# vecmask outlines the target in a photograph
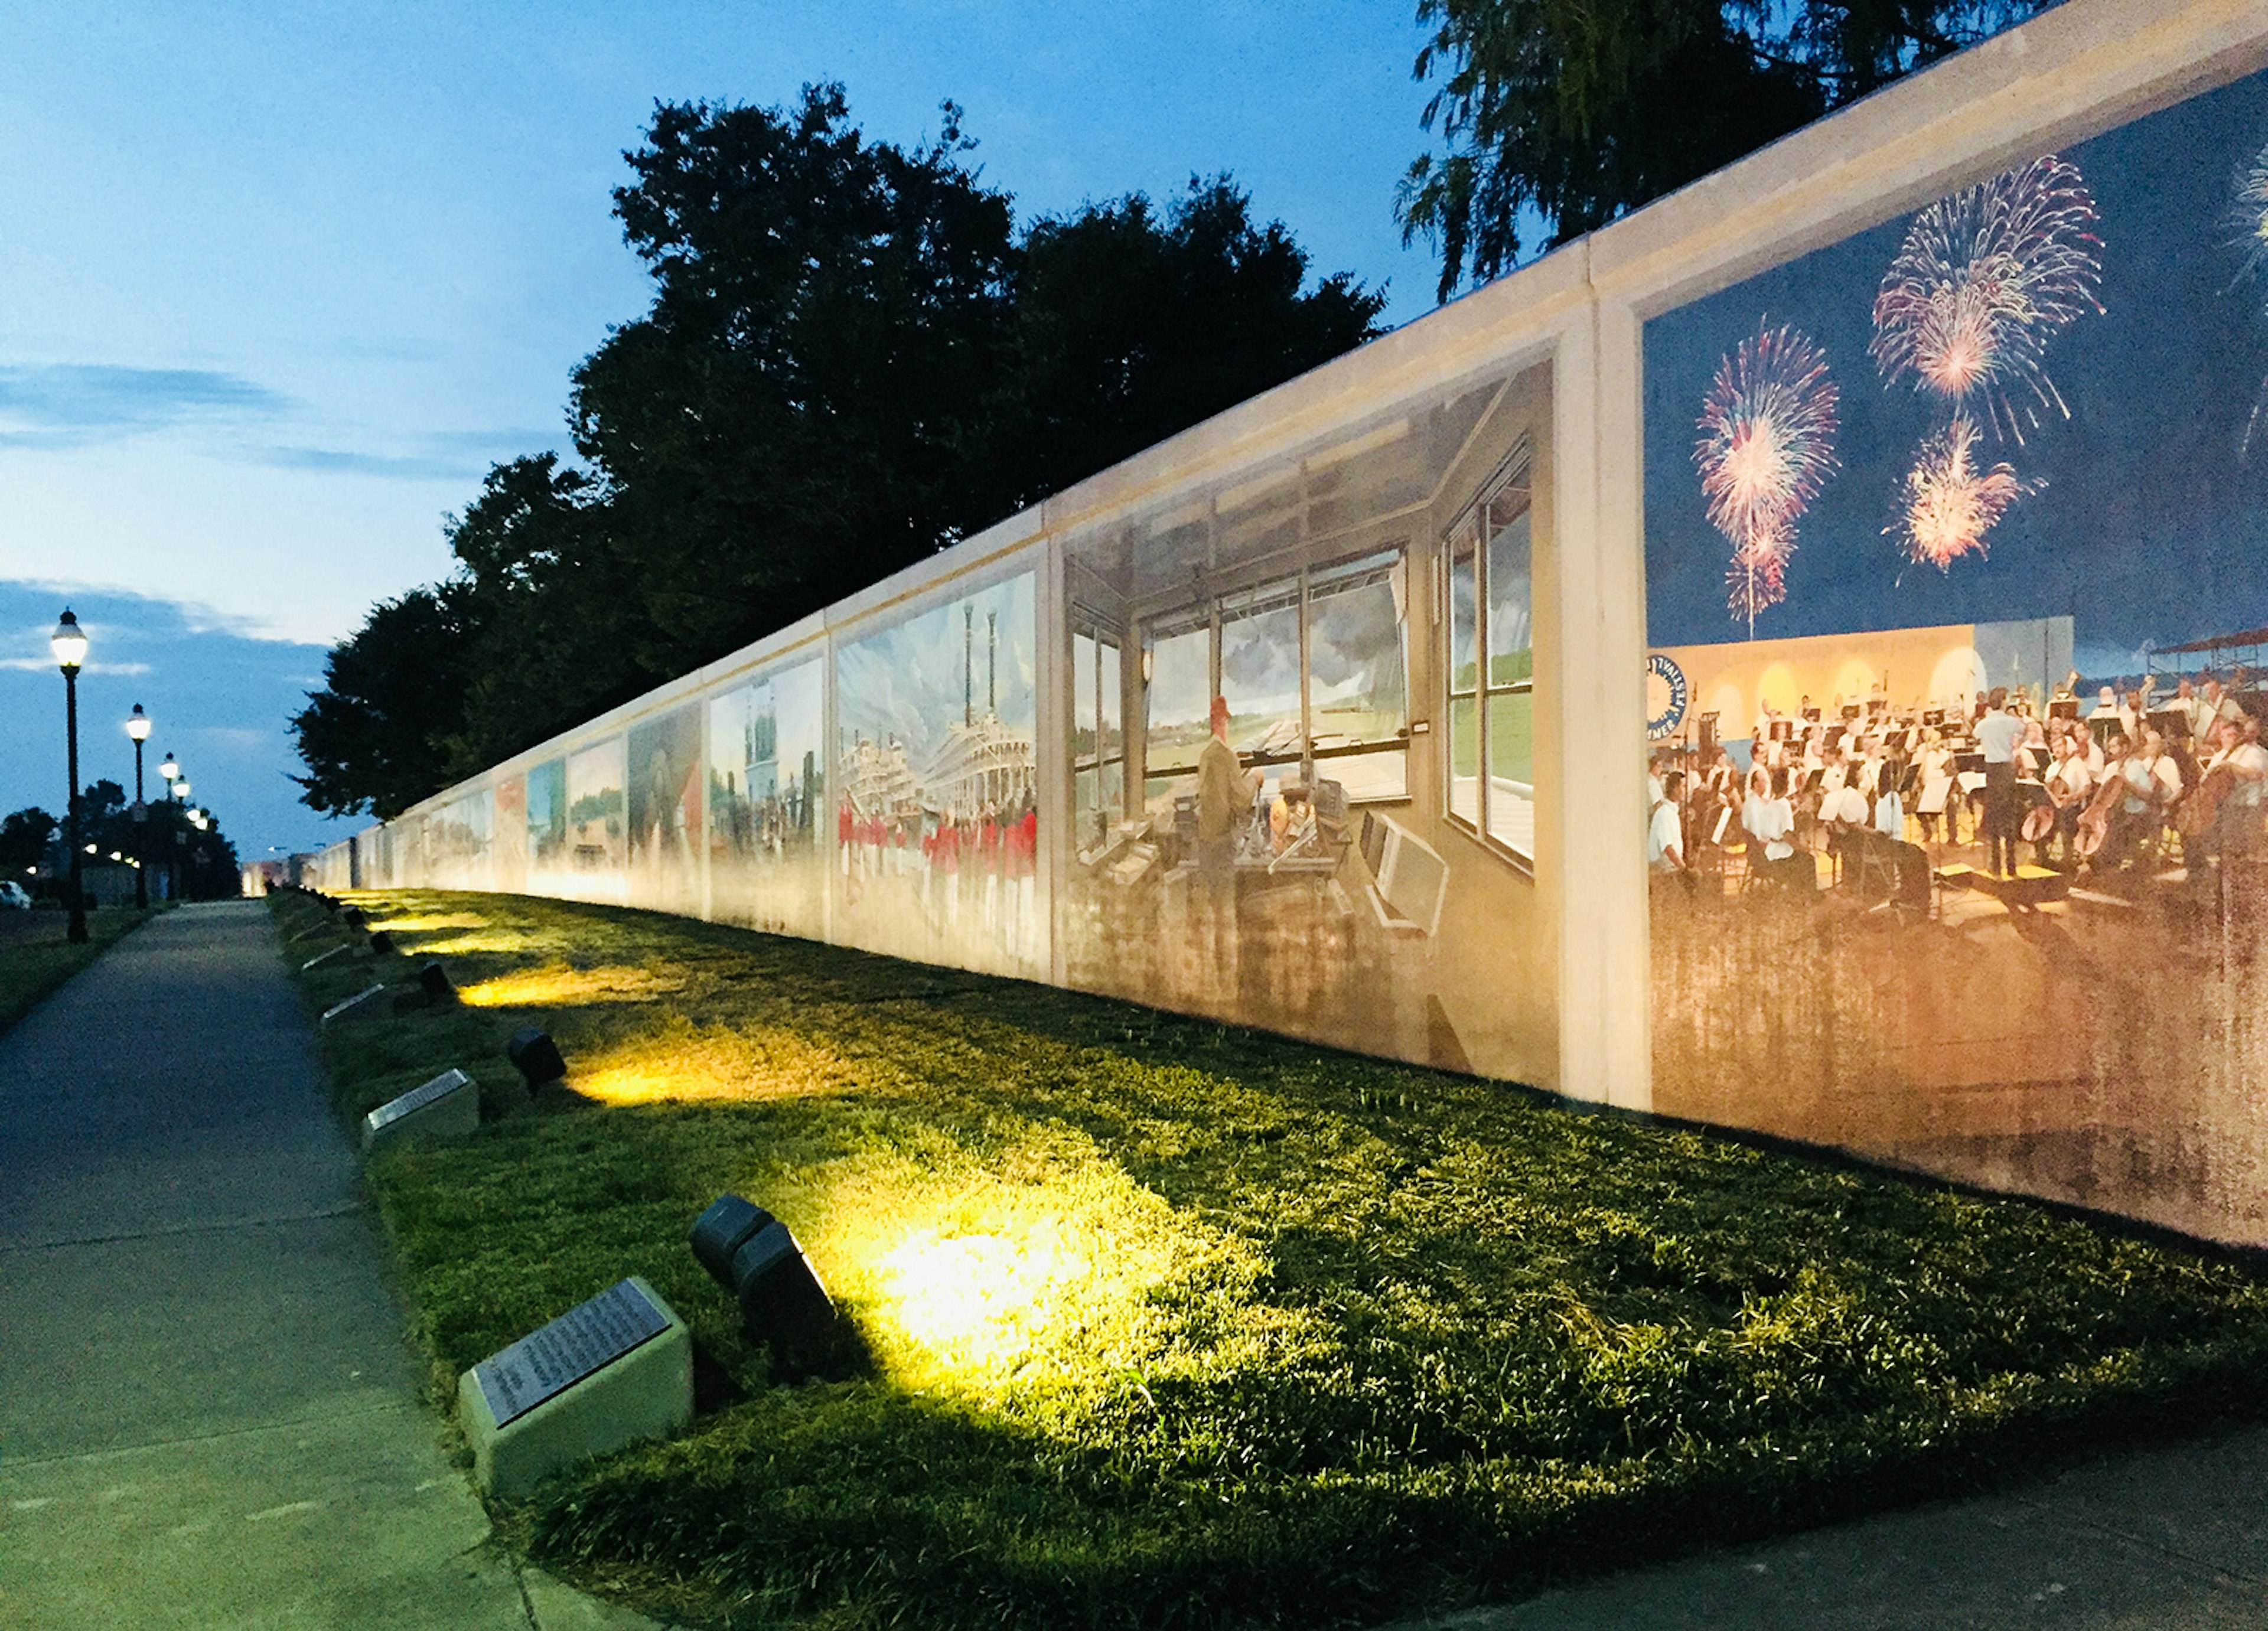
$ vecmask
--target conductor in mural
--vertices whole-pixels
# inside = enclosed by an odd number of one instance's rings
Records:
[[[1231,710],[1224,696],[1214,695],[1210,709],[1211,733],[1197,762],[1197,812],[1198,917],[1208,967],[1231,994],[1235,988],[1238,959],[1234,862],[1239,822],[1249,811],[1258,783],[1257,775],[1245,770],[1227,739]]]

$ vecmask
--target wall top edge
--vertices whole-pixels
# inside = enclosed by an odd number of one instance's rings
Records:
[[[1593,280],[1598,295],[1652,314],[1771,263],[1801,253],[1943,194],[1956,176],[2036,146],[2095,134],[2164,101],[2268,62],[2268,10],[2247,0],[2066,0],[2050,11],[1885,88],[1637,210],[1593,234]]]

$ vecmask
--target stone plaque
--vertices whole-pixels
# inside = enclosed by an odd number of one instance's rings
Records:
[[[309,972],[350,955],[352,948],[342,945],[335,947],[305,961],[302,965],[302,973]]]
[[[669,1318],[632,1282],[625,1279],[477,1365],[473,1372],[497,1426],[502,1427],[628,1354],[668,1328]]]
[[[451,1093],[470,1085],[470,1079],[460,1069],[452,1069],[369,1112],[368,1122],[374,1130],[383,1128],[430,1106]]]
[[[387,990],[384,985],[378,983],[333,1005],[321,1015],[321,1023],[326,1024],[360,1014],[374,1015],[385,1010],[379,1008],[368,1006],[373,999],[383,997]]]

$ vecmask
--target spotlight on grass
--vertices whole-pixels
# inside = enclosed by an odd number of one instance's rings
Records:
[[[695,1223],[689,1241],[697,1260],[739,1302],[744,1331],[794,1363],[806,1363],[823,1356],[836,1329],[834,1305],[790,1231],[761,1208],[730,1193],[717,1199]]]
[[[565,1063],[555,1042],[543,1030],[531,1027],[517,1032],[507,1044],[507,1058],[522,1076],[531,1091],[554,1081],[563,1080],[566,1074]]]

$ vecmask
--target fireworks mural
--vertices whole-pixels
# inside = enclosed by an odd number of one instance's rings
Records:
[[[2245,253],[2239,279],[2256,277],[2268,262],[2268,147],[2264,147],[2239,175],[2231,211],[2236,246]],[[2247,459],[2268,408],[2268,380],[2264,380],[2242,438],[2239,458]]]
[[[1963,554],[1985,552],[1985,533],[2028,489],[2005,461],[1980,470],[1974,452],[1980,433],[1972,421],[1957,414],[1945,430],[1926,439],[1901,483],[1902,513],[1884,533],[1901,539],[1911,561],[1935,565],[1942,571]]]
[[[2046,408],[2069,417],[2070,413],[2043,364],[2049,343],[2089,311],[2100,312],[2101,242],[2092,231],[2098,218],[2094,201],[2076,167],[2051,154],[1940,201],[1918,214],[1880,287],[1873,309],[1875,335],[1869,348],[1888,384],[1911,374],[1917,389],[1935,394],[1958,412],[1980,411],[1986,422],[2020,444]]]
[[[1710,520],[1732,543],[1734,555],[1726,582],[1732,616],[1747,623],[1752,636],[1758,613],[1786,598],[1786,564],[1795,546],[1796,521],[1837,468],[1835,449],[1838,396],[1823,354],[1800,329],[1764,327],[1723,359],[1704,401],[1695,454]]]

